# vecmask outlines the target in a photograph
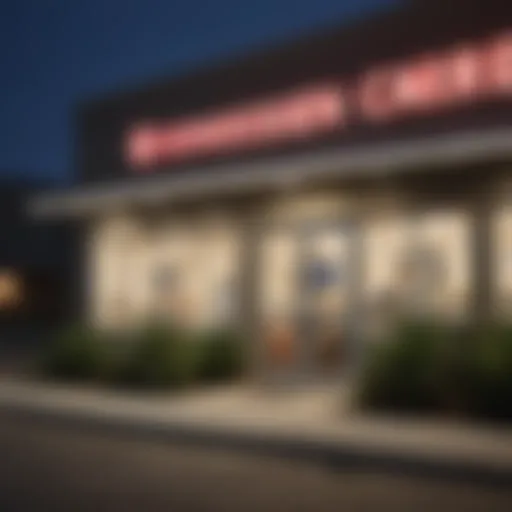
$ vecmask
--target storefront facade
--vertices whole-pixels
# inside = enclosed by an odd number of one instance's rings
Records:
[[[84,226],[84,316],[98,327],[112,329],[134,327],[156,316],[204,329],[228,325],[241,329],[254,351],[255,365],[288,373],[335,375],[357,362],[362,343],[379,339],[393,318],[406,312],[421,312],[459,322],[496,314],[508,314],[512,296],[512,200],[512,9],[504,2],[490,1],[472,6],[455,2],[414,2],[379,17],[175,81],[88,104],[81,110],[80,187],[65,194],[40,196],[31,207],[37,215],[72,215]]]

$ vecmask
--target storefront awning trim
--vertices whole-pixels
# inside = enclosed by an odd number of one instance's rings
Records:
[[[153,205],[215,196],[219,194],[236,194],[287,187],[318,179],[394,174],[398,172],[411,171],[427,166],[433,167],[477,163],[505,158],[512,155],[512,128],[492,131],[475,132],[446,136],[439,136],[398,143],[366,146],[355,149],[334,149],[319,151],[306,155],[275,158],[256,163],[229,165],[197,169],[180,176],[168,175],[142,182],[89,185],[73,190],[42,194],[30,199],[27,206],[29,214],[38,218],[51,217],[82,216],[129,205]]]

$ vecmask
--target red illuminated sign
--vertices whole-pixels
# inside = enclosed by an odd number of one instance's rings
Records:
[[[431,111],[459,103],[477,101],[482,98],[512,93],[512,34],[507,34],[480,46],[462,45],[446,53],[426,56],[407,63],[370,70],[360,81],[359,86],[360,112],[364,119],[375,121],[381,121],[424,111]]]
[[[206,154],[257,147],[274,141],[307,138],[342,125],[345,121],[345,108],[343,91],[340,85],[319,87],[299,91],[270,100],[238,108],[219,114],[163,124],[147,123],[136,126],[128,133],[127,150],[130,163],[138,167],[151,166],[160,162],[180,160],[189,156]]]
[[[142,122],[131,127],[125,138],[125,153],[128,163],[139,171],[149,170],[159,164],[178,162],[191,157],[221,154],[227,152],[262,147],[274,143],[305,139],[331,132],[350,124],[349,112],[368,122],[385,122],[399,117],[430,112],[458,104],[471,102],[490,97],[512,95],[512,32],[476,45],[462,44],[443,53],[427,55],[406,62],[371,69],[356,80],[353,95],[341,84],[322,84],[286,93],[271,99],[235,107],[219,113],[167,122]]]

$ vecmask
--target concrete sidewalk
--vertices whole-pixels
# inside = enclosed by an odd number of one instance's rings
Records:
[[[296,391],[266,392],[261,389],[241,386],[187,392],[179,395],[138,395],[99,389],[61,386],[46,383],[0,379],[0,411],[28,415],[35,419],[67,422],[81,427],[111,429],[117,432],[153,436],[171,441],[203,443],[224,448],[236,448],[342,466],[412,472],[443,478],[447,477],[512,486],[512,429],[471,425],[464,423],[369,417],[350,412],[344,390],[329,387]]]

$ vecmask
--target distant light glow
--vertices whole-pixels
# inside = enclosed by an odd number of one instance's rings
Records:
[[[20,277],[14,272],[10,270],[0,271],[0,310],[12,309],[16,307],[21,303],[22,297],[22,285]]]

